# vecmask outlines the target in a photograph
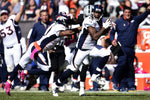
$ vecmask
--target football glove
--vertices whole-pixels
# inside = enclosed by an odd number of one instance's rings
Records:
[[[106,29],[110,28],[111,26],[112,28],[112,24],[111,19],[107,18],[109,19],[105,20],[107,21],[103,23],[103,27]]]

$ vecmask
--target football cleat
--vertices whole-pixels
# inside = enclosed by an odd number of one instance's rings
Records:
[[[99,85],[99,78],[98,78],[100,74],[93,74],[91,78],[92,81],[98,83]]]
[[[74,92],[79,91],[79,82],[73,82],[71,91]]]
[[[121,88],[120,87],[119,92],[128,92],[128,89],[126,88]]]
[[[132,92],[136,91],[136,88],[134,87],[130,87],[132,88],[128,88],[128,92]]]
[[[74,92],[75,92],[79,91],[79,88],[73,87],[72,87],[71,91]]]
[[[24,82],[24,80],[27,74],[26,73],[25,74],[23,70],[20,75],[20,82]]]
[[[52,95],[54,96],[58,96],[57,90],[58,86],[54,83],[52,83]]]
[[[84,90],[84,88],[80,88],[79,92],[79,96],[86,96]]]
[[[59,88],[59,92],[64,92],[65,88],[64,84],[63,86],[60,86]]]
[[[109,81],[107,82],[106,80],[104,87],[102,87],[102,90],[110,90]]]
[[[113,84],[113,89],[114,91],[118,91],[119,89],[118,85],[117,84]]]
[[[5,91],[9,97],[10,95],[10,93],[11,83],[8,82],[8,80],[5,84],[5,88],[4,86],[5,90]]]

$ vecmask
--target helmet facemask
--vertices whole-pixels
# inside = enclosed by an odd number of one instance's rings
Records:
[[[94,6],[94,16],[93,16],[95,20],[98,21],[101,20],[101,18],[103,17],[103,7],[101,5],[96,5]],[[98,13],[96,14],[96,13]],[[97,16],[96,15],[97,15]]]
[[[83,14],[84,14],[83,17],[85,18],[89,16],[92,16],[93,18],[93,14],[94,6],[92,5],[88,5],[84,7]]]
[[[89,0],[79,0],[78,2],[79,6],[83,8],[89,4]]]

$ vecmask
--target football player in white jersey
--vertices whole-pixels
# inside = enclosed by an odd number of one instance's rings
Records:
[[[0,40],[4,41],[3,42],[4,48],[4,58],[6,63],[7,69],[8,72],[11,73],[16,65],[17,65],[21,57],[21,47],[19,33],[18,35],[19,28],[18,24],[20,20],[23,13],[24,7],[24,0],[22,0],[20,1],[21,7],[20,5],[20,10],[17,15],[11,15],[10,17],[7,10],[1,10],[0,14],[1,18],[0,29],[0,35],[1,39]]]
[[[56,91],[57,88],[62,85],[63,81],[67,78],[72,74],[76,72],[79,68],[85,58],[89,56],[90,52],[94,47],[96,43],[96,42],[99,38],[102,35],[106,34],[108,30],[109,30],[112,25],[111,21],[109,20],[111,19],[107,19],[105,23],[103,23],[101,29],[100,28],[99,23],[98,25],[97,21],[93,15],[94,6],[90,5],[88,5],[87,8],[87,13],[89,13],[89,16],[85,18],[82,24],[82,30],[79,36],[76,47],[77,47],[75,51],[75,53],[72,61],[70,65],[67,66],[68,70],[67,70],[60,76],[56,82],[52,84],[52,92],[53,96],[58,96],[58,93]],[[80,88],[82,87],[82,90],[81,88],[79,94],[80,96],[84,96],[85,95],[84,92],[84,82],[82,85],[81,83],[80,81]]]
[[[30,62],[32,60],[34,60],[40,68],[41,69],[29,70],[25,70],[22,72],[24,76],[28,74],[46,74],[50,72],[48,71],[52,70],[49,68],[52,67],[48,65],[48,63],[47,59],[43,56],[43,52],[45,52],[51,49],[59,42],[65,37],[62,36],[71,35],[75,33],[74,31],[78,31],[77,29],[71,30],[67,29],[67,24],[68,18],[66,14],[62,13],[60,13],[56,19],[56,22],[51,25],[46,31],[44,36],[39,40],[30,44],[28,49],[24,55],[22,56],[20,61],[18,65],[14,68],[13,73],[12,73],[10,78],[7,81],[5,85],[5,90],[8,95],[10,95],[10,89],[12,82],[12,81],[17,75],[17,71],[20,70],[24,69],[26,64]]]
[[[82,68],[80,72],[80,94],[78,95],[85,95],[83,89],[84,91],[84,86],[86,77],[86,73],[88,69],[89,67],[90,61],[91,63],[91,59],[88,55],[84,60],[82,66]],[[96,27],[99,27],[101,29],[102,28],[102,24],[106,21],[105,20],[102,16],[103,16],[103,7],[100,5],[94,5],[94,9],[93,12],[94,10],[93,15],[94,19],[97,23],[99,26]],[[89,16],[88,9],[90,7],[86,6],[83,11],[84,11],[84,16]],[[92,68],[89,69],[91,73],[93,71]],[[98,54],[99,54],[100,50],[96,50],[99,51],[95,53]],[[90,51],[91,52],[94,50]]]

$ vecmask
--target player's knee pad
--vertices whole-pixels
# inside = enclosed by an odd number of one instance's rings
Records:
[[[25,63],[22,58],[19,63],[20,67],[21,66],[24,70],[27,64],[25,64]]]
[[[8,65],[7,66],[7,70],[8,72],[12,72],[14,68],[14,66]]]
[[[98,67],[97,66],[96,71],[101,72],[102,70]]]
[[[39,63],[38,64],[43,71],[49,71],[50,67],[51,66],[46,65],[43,65]]]
[[[49,71],[49,68],[51,67],[48,66],[40,68],[45,71]]]

